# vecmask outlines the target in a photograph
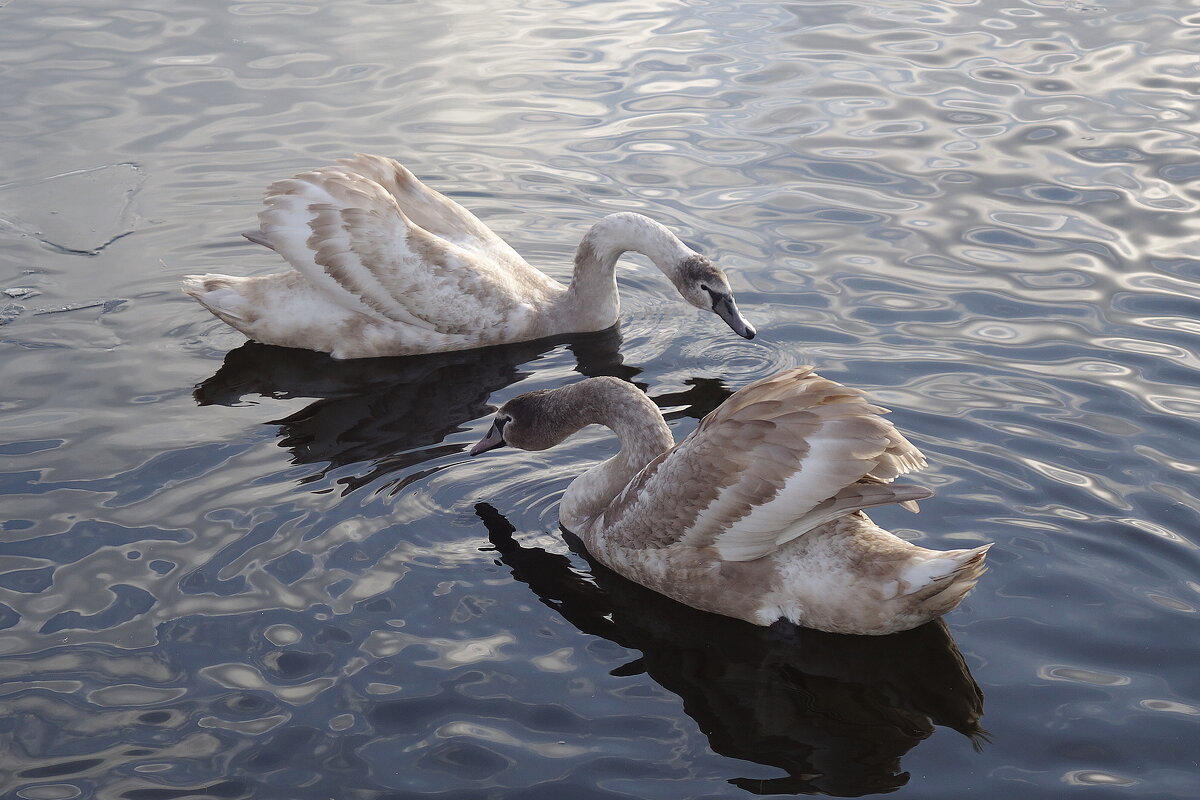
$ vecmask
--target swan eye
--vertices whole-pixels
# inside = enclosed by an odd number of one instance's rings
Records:
[[[700,289],[706,292],[710,292],[711,294],[711,289],[705,284],[701,283],[703,284],[700,284]]]

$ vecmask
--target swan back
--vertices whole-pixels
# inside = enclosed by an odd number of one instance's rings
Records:
[[[712,547],[726,562],[758,559],[821,524],[863,508],[926,498],[932,493],[920,487],[889,484],[896,476],[924,466],[924,456],[881,416],[885,410],[867,403],[862,392],[821,378],[809,367],[801,367],[764,379],[744,388],[703,419],[697,429],[674,449],[649,463],[610,504],[596,524],[610,542],[638,541],[664,547],[678,542],[693,548]]]
[[[258,234],[329,299],[343,307],[383,323],[396,323],[440,334],[456,335],[487,334],[502,336],[507,329],[524,329],[536,303],[545,301],[548,294],[561,293],[562,287],[523,261],[509,246],[458,204],[429,189],[398,163],[377,157],[361,156],[273,183],[267,191]]]

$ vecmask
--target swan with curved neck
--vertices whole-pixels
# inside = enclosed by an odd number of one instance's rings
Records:
[[[329,352],[337,359],[453,351],[535,339],[558,334],[602,330],[615,324],[621,311],[614,269],[623,252],[642,252],[668,277],[687,303],[720,316],[736,334],[752,339],[757,331],[740,313],[724,272],[707,258],[691,250],[661,224],[633,212],[612,213],[595,223],[578,245],[572,282],[566,286],[535,269],[464,207],[426,186],[393,159],[362,154],[270,185],[258,229],[245,236],[276,251],[294,268],[288,272],[248,278],[211,274],[186,276],[182,288],[219,318],[258,342]]]
[[[908,543],[873,524],[862,509],[893,503],[911,506],[932,493],[922,487],[892,483],[897,476],[925,465],[925,458],[859,392],[829,381],[803,366],[749,385],[703,419],[695,431],[676,446],[659,409],[636,387],[611,377],[592,378],[554,390],[530,392],[511,399],[498,410],[489,433],[471,451],[472,456],[505,444],[526,450],[547,450],[590,423],[607,426],[621,439],[620,452],[572,481],[560,504],[562,526],[581,537],[592,556],[620,574],[690,606],[767,626],[780,619],[834,633],[886,634],[918,626],[955,608],[983,573],[987,546],[939,552]]]

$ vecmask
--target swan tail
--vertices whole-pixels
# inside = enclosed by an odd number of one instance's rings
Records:
[[[271,242],[267,233],[259,228],[255,230],[242,232],[242,236],[250,242],[266,247],[274,251],[274,246]]]
[[[219,318],[238,328],[238,323],[246,321],[248,309],[247,298],[239,291],[238,284],[246,279],[212,273],[201,275],[188,275],[183,278],[181,287],[183,292],[194,298]]]
[[[986,570],[985,557],[992,543],[977,548],[936,552],[906,568],[903,577],[911,588],[908,594],[933,617],[942,615],[954,609],[974,587]]]

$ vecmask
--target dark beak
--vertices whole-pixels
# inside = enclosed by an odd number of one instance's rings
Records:
[[[485,452],[502,446],[506,444],[500,429],[494,421],[484,438],[474,445],[469,452],[470,456],[475,456]]]
[[[753,339],[756,335],[756,329],[739,312],[732,294],[719,294],[713,293],[713,312],[723,319],[734,332],[747,339]]]

